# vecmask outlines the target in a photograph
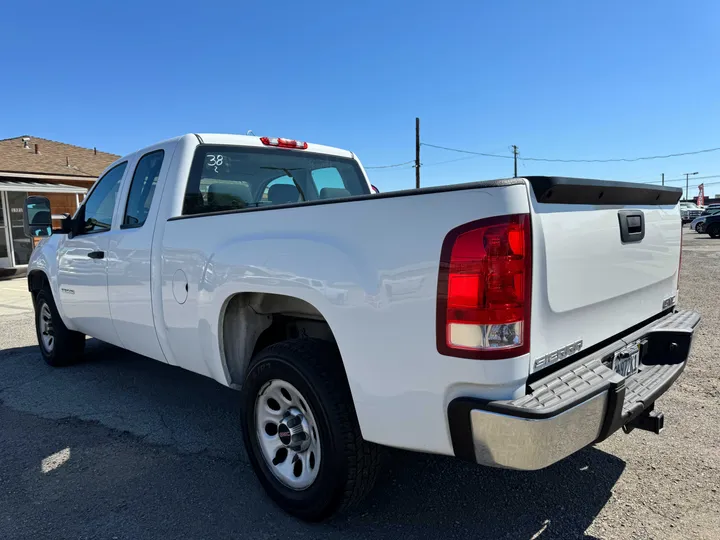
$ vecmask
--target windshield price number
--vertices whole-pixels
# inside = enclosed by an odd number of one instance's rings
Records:
[[[219,154],[215,155],[209,153],[207,156],[208,161],[207,166],[213,168],[216,173],[219,172],[218,167],[223,165],[225,158],[223,155]]]

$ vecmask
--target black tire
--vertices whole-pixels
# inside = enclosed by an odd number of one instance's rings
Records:
[[[720,238],[720,223],[715,223],[711,224],[707,227],[706,231],[712,239],[713,238]]]
[[[44,360],[49,365],[53,367],[60,367],[70,365],[80,361],[84,352],[85,338],[84,334],[70,330],[65,326],[59,314],[50,289],[44,288],[35,296],[35,317],[36,331],[39,347]],[[52,345],[48,347],[43,340],[42,322],[43,314],[43,305],[48,307],[53,336]]]
[[[326,519],[363,499],[374,485],[380,464],[380,448],[362,438],[339,352],[334,344],[316,339],[295,339],[274,344],[260,352],[250,363],[242,391],[243,399],[242,426],[244,441],[252,466],[266,492],[285,511],[305,521],[320,521]],[[281,483],[272,472],[260,448],[256,423],[256,406],[259,393],[270,381],[279,379],[291,384],[305,397],[317,424],[322,458],[317,476],[309,487],[301,491],[294,490]]]

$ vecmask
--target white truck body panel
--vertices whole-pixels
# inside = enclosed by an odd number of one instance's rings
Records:
[[[645,213],[646,235],[642,244],[620,244],[617,213],[624,205],[605,206],[538,203],[527,180],[499,181],[453,189],[447,188],[347,199],[335,202],[182,217],[183,200],[195,150],[201,143],[266,148],[257,137],[204,134],[173,138],[126,157],[128,164],[119,192],[111,231],[74,237],[56,235],[38,245],[28,269],[46,274],[64,322],[70,328],[234,386],[242,381],[231,380],[223,347],[223,315],[230,299],[237,294],[268,293],[292,297],[308,303],[327,321],[340,350],[364,439],[396,447],[452,455],[453,449],[448,422],[448,404],[456,398],[512,399],[524,395],[533,360],[579,339],[589,347],[662,312],[665,298],[676,295],[680,237],[678,205],[635,207]],[[478,219],[509,214],[530,214],[532,227],[533,262],[530,354],[499,360],[475,360],[439,354],[436,343],[439,260],[443,240],[451,229]],[[143,155],[161,148],[166,152],[147,220],[142,228],[124,229],[120,227],[134,166]],[[355,160],[351,152],[312,144],[306,150]],[[92,260],[85,256],[96,249],[107,252],[106,259]]]
[[[645,236],[640,244],[622,244],[618,237],[618,211],[627,207],[537,203],[532,196],[534,277],[533,288],[533,311],[531,327],[531,354],[532,360],[582,339],[584,349],[651,317],[664,309],[663,301],[677,296],[681,229],[678,223],[678,211],[676,206],[627,206],[635,210],[642,210],[645,217]]]
[[[446,231],[478,217],[528,212],[528,200],[525,185],[502,187],[283,209],[283,219],[278,219],[276,210],[183,219],[167,222],[163,236],[162,294],[169,362],[227,383],[220,347],[220,316],[227,299],[237,292],[268,292],[300,298],[313,306],[325,317],[339,345],[364,437],[369,441],[448,454],[453,452],[445,420],[447,403],[460,393],[497,398],[514,397],[522,388],[527,375],[528,356],[485,362],[440,356],[435,343],[438,254]],[[190,269],[188,301],[179,305],[171,289],[176,271]],[[322,290],[299,283],[298,278],[320,281],[326,287],[345,290],[345,303],[336,304]],[[438,213],[437,207],[452,207],[454,212]],[[386,238],[391,230],[394,242],[374,240]],[[397,426],[403,424],[402,435],[399,439]],[[434,219],[417,219],[432,214]],[[415,423],[407,418],[423,419]]]
[[[146,223],[143,227],[122,229],[120,225],[125,205],[117,203],[111,231],[103,234],[109,236],[109,243],[106,257],[107,263],[107,286],[111,315],[117,334],[124,348],[160,361],[166,360],[156,333],[156,321],[153,315],[152,298],[152,241],[156,231],[154,226],[157,222],[162,198],[159,193],[152,199]],[[158,177],[158,186],[164,186],[178,139],[171,139],[137,152],[128,158],[128,165],[124,181],[118,196],[119,201],[125,201],[128,195],[131,179],[139,160],[145,155],[160,150],[166,154]]]
[[[64,315],[72,322],[70,327],[89,335],[103,336],[103,340],[118,346],[122,346],[113,325],[108,298],[107,277],[107,261],[88,258],[88,253],[108,250],[109,240],[108,234],[94,234],[70,238],[66,237],[59,241],[57,255],[57,290],[59,303],[63,305]]]

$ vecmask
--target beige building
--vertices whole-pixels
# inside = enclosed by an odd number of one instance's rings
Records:
[[[6,274],[26,266],[34,245],[32,239],[25,236],[23,226],[23,202],[28,195],[47,196],[51,203],[53,215],[72,214],[102,171],[120,156],[31,136],[20,136],[0,141],[0,270]],[[55,227],[60,225],[54,220]]]

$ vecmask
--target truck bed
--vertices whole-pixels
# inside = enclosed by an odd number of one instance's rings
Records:
[[[223,353],[215,344],[222,331],[217,317],[235,291],[295,297],[312,306],[327,321],[339,345],[364,438],[374,442],[452,455],[453,451],[446,420],[447,403],[460,396],[512,400],[525,394],[528,377],[535,370],[552,371],[559,356],[536,368],[533,362],[575,342],[583,341],[577,353],[667,309],[666,299],[676,294],[680,246],[679,189],[569,178],[529,177],[456,185],[177,217],[159,224],[161,245],[157,251],[163,295],[156,316],[162,318],[170,349],[164,352],[171,363],[195,368],[225,384],[232,384],[223,365]],[[532,225],[533,274],[530,354],[500,360],[480,361],[441,354],[436,346],[439,261],[443,241],[449,230],[481,218],[529,213]],[[619,210],[642,210],[648,227],[640,244],[622,244],[617,214]],[[172,295],[174,275],[180,269],[189,269],[187,301],[179,305]],[[405,426],[402,438],[395,437],[398,425]],[[187,327],[187,320],[198,321],[197,329]],[[595,249],[599,242],[605,242],[606,252]]]

